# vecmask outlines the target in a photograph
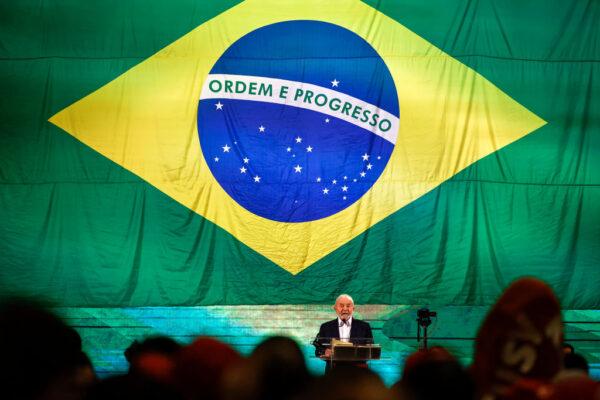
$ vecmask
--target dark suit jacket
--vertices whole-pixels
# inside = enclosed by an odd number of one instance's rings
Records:
[[[339,339],[339,331],[338,318],[322,324],[313,344],[315,345],[315,356],[321,356],[329,345],[332,339]],[[370,325],[364,321],[356,319],[353,316],[350,333],[350,341],[355,344],[366,344],[373,343],[373,337]]]

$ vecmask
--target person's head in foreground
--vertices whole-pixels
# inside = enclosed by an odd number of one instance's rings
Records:
[[[435,346],[427,350],[419,350],[408,357],[405,363],[402,379],[393,387],[396,397],[405,400],[453,399],[470,400],[474,398],[474,387],[471,377],[454,356],[443,347]]]
[[[474,359],[472,370],[478,393],[478,397],[488,399],[503,398],[514,383],[523,378],[544,382],[550,382],[562,367],[562,351],[563,330],[559,303],[551,288],[543,282],[534,278],[521,278],[512,283],[503,293],[486,317],[477,335]]]

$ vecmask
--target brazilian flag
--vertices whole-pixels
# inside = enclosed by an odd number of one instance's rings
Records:
[[[599,2],[591,1],[468,2],[264,0],[196,2],[191,0],[87,3],[64,1],[2,3],[0,12],[0,294],[36,295],[51,300],[80,329],[97,365],[118,371],[118,351],[130,340],[157,331],[186,339],[199,333],[227,337],[242,350],[251,348],[257,333],[281,332],[305,340],[332,311],[327,307],[340,292],[351,293],[389,352],[409,352],[410,345],[401,343],[413,330],[412,308],[426,304],[446,310],[448,334],[467,338],[463,357],[483,313],[513,279],[524,275],[540,277],[551,285],[575,321],[598,324],[600,266],[600,95]],[[380,368],[396,369],[397,357]],[[593,343],[597,338],[583,335],[575,339]]]

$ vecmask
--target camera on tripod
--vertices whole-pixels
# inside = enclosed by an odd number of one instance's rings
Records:
[[[422,308],[417,311],[417,321],[419,325],[420,326],[425,328],[432,324],[431,317],[437,317],[437,312],[431,311],[427,308]]]
[[[422,308],[417,311],[417,341],[420,345],[421,340],[421,327],[423,330],[423,342],[422,346],[420,346],[421,350],[427,350],[427,342],[428,338],[427,329],[432,322],[431,317],[437,317],[437,312],[431,311],[427,308]]]

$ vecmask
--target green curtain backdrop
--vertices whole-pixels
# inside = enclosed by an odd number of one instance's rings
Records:
[[[38,3],[27,2],[3,3],[0,10],[0,217],[1,293],[41,294],[64,306],[127,306],[245,304],[297,304],[329,302],[340,290],[352,292],[360,303],[490,305],[510,280],[523,275],[540,276],[554,287],[566,309],[593,309],[599,307],[600,255],[600,120],[599,45],[597,23],[600,7],[597,1],[545,2],[435,2],[431,3],[382,1],[368,3],[482,75],[548,124],[476,163],[295,276],[284,271],[217,226],[180,205],[138,177],[110,161],[47,121],[51,116],[115,78],[191,30],[236,4],[231,2],[106,2],[96,5],[64,1]]]

